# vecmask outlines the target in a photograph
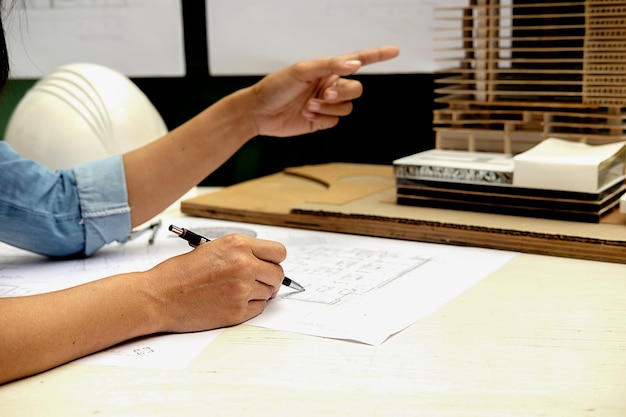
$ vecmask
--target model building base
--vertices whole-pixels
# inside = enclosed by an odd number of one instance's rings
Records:
[[[433,149],[393,161],[398,204],[451,209],[585,222],[599,222],[602,217],[613,210],[626,190],[624,171],[624,149],[622,144],[616,150],[610,150],[611,154],[617,153],[617,157],[609,158],[615,162],[607,169],[608,164],[599,164],[606,168],[602,183],[591,190],[587,187],[579,190],[568,182],[570,177],[574,177],[569,170],[567,175],[558,175],[558,167],[551,167],[554,172],[542,177],[562,178],[561,185],[568,185],[561,188],[550,188],[534,182],[531,186],[519,186],[516,158],[505,154]],[[598,184],[598,167],[591,174],[594,183]],[[585,147],[584,149],[596,150],[600,147]],[[545,158],[538,158],[541,166]],[[533,170],[526,169],[526,177]],[[604,154],[601,161],[607,160]],[[546,145],[555,141],[546,141]]]

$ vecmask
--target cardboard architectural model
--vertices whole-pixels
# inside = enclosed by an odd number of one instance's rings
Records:
[[[524,0],[467,0],[466,4],[458,0],[437,1],[436,18],[437,38],[435,47],[439,58],[447,69],[439,71],[435,92],[437,108],[434,112],[434,128],[436,132],[436,148],[461,150],[501,152],[514,154],[527,150],[549,136],[592,144],[603,144],[626,140],[626,1],[590,0],[544,2]]]

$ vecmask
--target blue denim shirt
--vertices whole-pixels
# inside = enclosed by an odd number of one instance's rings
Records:
[[[70,170],[60,170],[53,172],[41,164],[21,157],[6,142],[0,141],[0,240],[11,245],[48,256],[90,255],[106,243],[125,240],[131,228],[130,213],[127,197],[122,157],[118,156],[79,165]]]

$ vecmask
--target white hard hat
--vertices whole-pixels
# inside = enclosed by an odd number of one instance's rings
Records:
[[[124,75],[104,66],[86,63],[77,63],[64,66],[36,82],[20,101],[10,117],[5,133],[5,139],[21,156],[39,161],[51,169],[70,168],[79,163],[86,162],[129,151],[152,141],[167,133],[167,128],[162,118],[154,106],[138,87]]]

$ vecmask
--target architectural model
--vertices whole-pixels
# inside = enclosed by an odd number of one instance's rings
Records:
[[[468,0],[464,6],[457,0],[437,1],[437,38],[435,47],[441,60],[449,64],[436,81],[436,108],[433,121],[436,134],[436,148],[476,151],[488,151],[514,154],[527,150],[549,136],[593,144],[601,144],[626,140],[626,1],[590,0],[540,2],[524,0]]]

